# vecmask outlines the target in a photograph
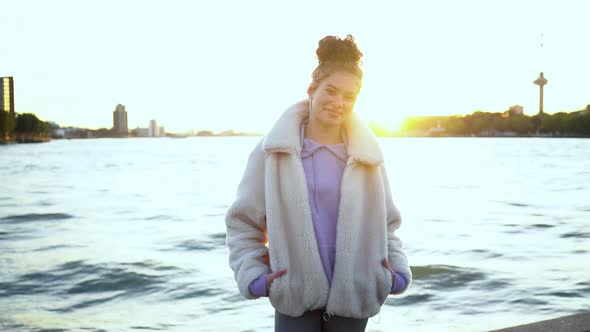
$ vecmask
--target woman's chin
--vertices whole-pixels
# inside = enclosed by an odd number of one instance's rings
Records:
[[[339,127],[341,126],[343,121],[340,119],[337,120],[332,119],[321,121],[325,128],[326,127]]]
[[[322,124],[327,127],[336,127],[341,126],[344,121],[344,119],[341,115],[325,114],[325,115],[321,120]]]

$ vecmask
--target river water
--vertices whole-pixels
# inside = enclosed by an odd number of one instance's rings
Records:
[[[225,238],[224,213],[233,200],[248,154],[260,137],[55,140],[49,143],[0,146],[0,331],[271,331],[274,312],[267,299],[245,300],[239,295],[228,262]],[[399,235],[405,244],[414,275],[414,283],[404,296],[390,296],[380,314],[370,319],[366,331],[483,331],[590,310],[590,140],[525,138],[381,138],[394,198],[404,219]]]

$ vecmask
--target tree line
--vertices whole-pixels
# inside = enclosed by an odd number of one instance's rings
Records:
[[[377,136],[395,136],[399,135],[424,136],[434,133],[438,136],[499,136],[506,135],[525,136],[539,134],[550,136],[561,136],[590,137],[590,111],[581,111],[568,113],[563,112],[530,116],[515,114],[509,111],[500,113],[478,111],[465,116],[431,116],[409,117],[405,120],[399,133],[388,132],[384,127],[372,123],[371,127]]]
[[[26,113],[20,114],[18,113],[12,114],[8,112],[0,110],[0,142],[5,142],[9,141],[14,137],[24,136],[33,137],[46,137],[50,135],[51,128],[49,123],[38,119],[36,115],[31,113]]]

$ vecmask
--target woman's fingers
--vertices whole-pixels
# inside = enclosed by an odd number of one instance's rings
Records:
[[[268,275],[268,281],[269,279],[272,283],[272,279],[273,280],[282,276],[285,274],[286,274],[287,270],[285,269],[283,270],[282,270],[272,273]]]
[[[266,285],[267,294],[269,293],[270,287],[274,279],[281,277],[288,272],[286,271],[288,270],[284,269],[273,273],[271,273],[267,276],[267,280]]]
[[[382,261],[382,265],[389,270],[392,274],[393,276],[395,273],[395,271],[390,267],[387,259],[383,259]]]

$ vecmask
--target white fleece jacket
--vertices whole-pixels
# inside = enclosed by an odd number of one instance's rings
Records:
[[[337,231],[334,276],[330,287],[319,256],[307,194],[305,175],[300,156],[301,149],[300,124],[307,119],[309,111],[308,101],[296,104],[283,113],[275,125],[251,153],[234,202],[226,213],[227,243],[230,253],[229,261],[241,294],[247,298],[253,298],[248,289],[250,283],[264,273],[287,269],[287,274],[273,281],[268,297],[277,311],[290,316],[300,316],[307,310],[324,309],[329,313],[344,317],[367,318],[377,314],[391,290],[392,278],[390,271],[380,264],[387,257],[391,267],[409,277],[408,287],[413,277],[400,240],[395,234],[401,223],[400,215],[392,200],[382,154],[374,135],[354,114],[344,125],[349,157],[343,174]]]

